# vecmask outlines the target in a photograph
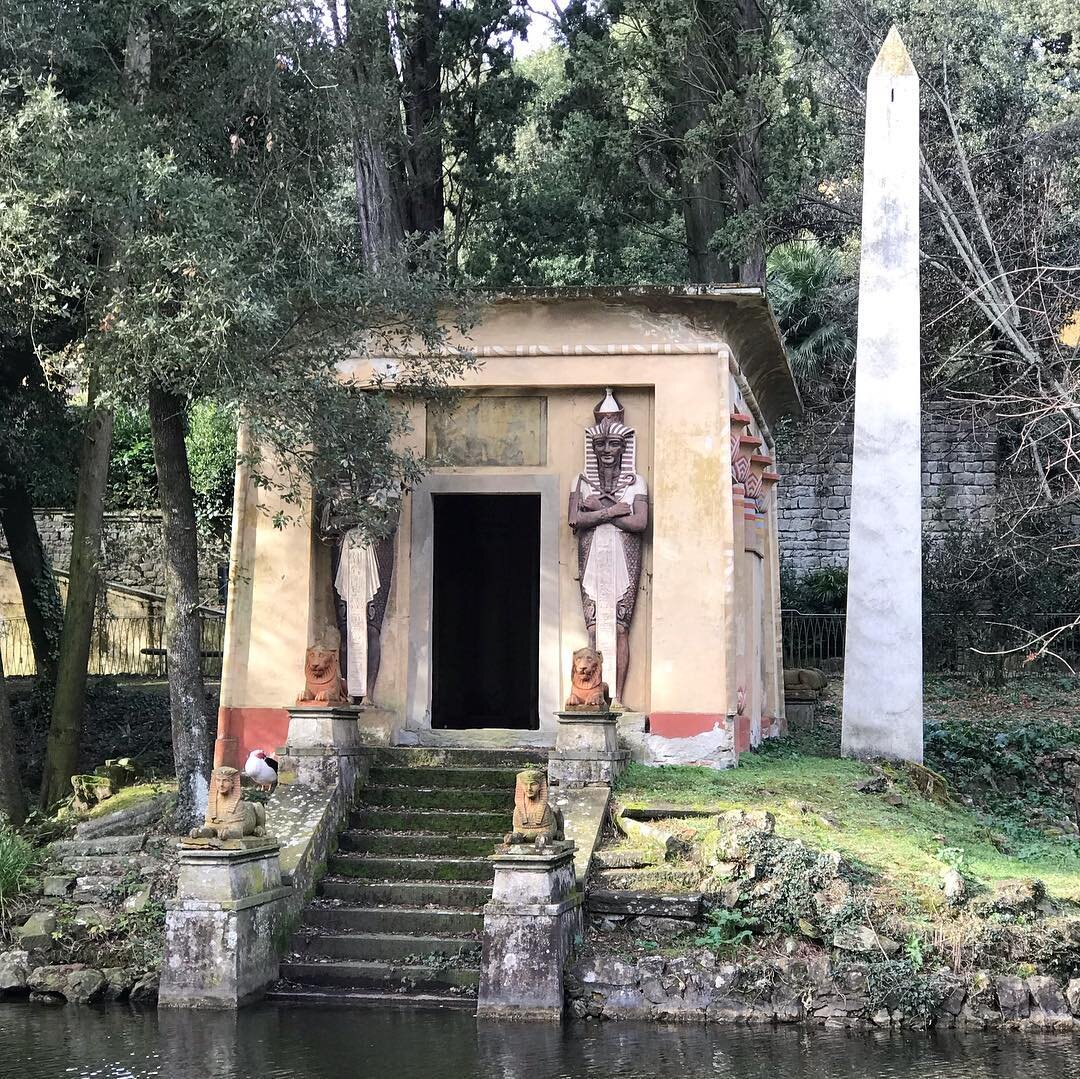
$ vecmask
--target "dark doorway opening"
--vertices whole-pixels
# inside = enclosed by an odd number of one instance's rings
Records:
[[[432,645],[432,726],[436,729],[497,728],[538,730],[540,531],[540,496],[528,494],[494,495],[433,495],[434,521]]]

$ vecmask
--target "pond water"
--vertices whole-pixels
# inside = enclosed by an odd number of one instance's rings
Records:
[[[788,1027],[673,1026],[639,1023],[574,1023],[564,1026],[484,1022],[460,1012],[257,1006],[235,1014],[137,1011],[3,1003],[0,1007],[0,1077],[16,1079],[144,1079],[353,1079],[584,1079],[591,1076],[636,1079],[948,1079],[1063,1079],[1080,1075],[1080,1038],[1063,1035],[1013,1037],[979,1034],[861,1034]]]

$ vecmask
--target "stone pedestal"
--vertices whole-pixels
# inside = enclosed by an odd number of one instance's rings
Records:
[[[477,1017],[531,1019],[561,1021],[563,1010],[563,969],[583,931],[581,897],[576,887],[573,842],[557,843],[543,852],[513,848],[491,856],[495,871],[492,898],[484,909],[481,968]]]
[[[820,694],[815,691],[798,688],[794,689],[785,689],[785,715],[792,726],[811,730],[815,725],[816,707]]]
[[[585,712],[567,711],[555,713],[558,725],[555,748],[549,755],[549,781],[564,787],[577,787],[595,784],[610,785],[625,768],[630,756],[629,751],[620,749],[618,741],[618,712]]]
[[[359,748],[361,744],[359,724],[361,706],[331,705],[301,705],[288,708],[289,718],[288,745],[290,749],[307,749],[320,748],[347,749]]]
[[[319,789],[343,785],[351,797],[357,778],[364,779],[366,752],[360,729],[361,708],[357,706],[320,705],[316,706],[295,706],[288,709],[289,725],[287,740],[279,762],[279,782],[286,785],[301,785]]]
[[[246,839],[222,848],[181,846],[177,897],[167,903],[164,963],[160,982],[159,1007],[235,1008],[257,998],[278,978],[278,938],[284,930],[291,888],[282,886],[278,842],[272,839]]]

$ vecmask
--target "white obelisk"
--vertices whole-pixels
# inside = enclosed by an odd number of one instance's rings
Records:
[[[920,298],[919,289],[919,79],[894,25],[877,57],[867,81],[854,431],[842,741],[842,755],[923,761],[923,681],[921,583]]]

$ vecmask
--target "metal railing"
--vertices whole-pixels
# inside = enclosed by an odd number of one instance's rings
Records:
[[[164,646],[164,619],[160,617],[108,617],[96,620],[92,637],[88,673],[92,675],[120,675],[162,678],[167,674],[167,659]],[[31,676],[37,672],[25,617],[0,620],[0,652],[6,677]],[[224,618],[203,615],[201,628],[202,670],[204,677],[215,679],[221,676],[224,624]]]
[[[938,673],[961,673],[1000,670],[1009,672],[1066,670],[1065,664],[1080,672],[1080,614],[1073,612],[1050,612],[1020,617],[939,615],[931,613],[924,618],[924,664],[927,671]],[[785,667],[815,667],[838,673],[842,669],[846,643],[846,615],[810,613],[784,609],[781,613]]]

